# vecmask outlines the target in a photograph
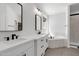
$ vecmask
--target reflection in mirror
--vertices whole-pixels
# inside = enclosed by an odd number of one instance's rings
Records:
[[[42,33],[46,33],[47,29],[48,25],[47,27],[47,18],[43,16],[42,19]]]
[[[14,3],[4,3],[0,4],[0,31],[17,31],[20,30],[18,31],[22,30],[22,6],[20,4]]]

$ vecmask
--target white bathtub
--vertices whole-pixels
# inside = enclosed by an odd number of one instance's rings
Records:
[[[53,39],[48,39],[48,48],[55,48],[64,47],[68,47],[69,45],[69,41],[66,37],[58,36],[57,37],[53,37]]]

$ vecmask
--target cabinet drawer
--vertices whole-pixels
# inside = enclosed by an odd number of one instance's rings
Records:
[[[43,56],[45,54],[45,50],[46,50],[48,45],[47,42],[48,42],[47,39],[47,35],[43,37],[42,37],[35,41],[37,43],[35,44],[37,53],[35,55],[39,56]]]
[[[45,52],[45,47],[44,46],[38,51],[40,51],[39,54],[41,56],[43,56]]]
[[[41,44],[37,46],[37,55],[41,56],[41,54],[45,52],[45,45],[43,44]]]
[[[44,41],[46,41],[42,38],[38,40],[37,43],[37,44],[41,46],[43,43],[44,45]]]

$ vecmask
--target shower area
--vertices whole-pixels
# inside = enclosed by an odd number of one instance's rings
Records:
[[[70,5],[70,45],[75,47],[79,47],[79,3],[75,4]]]
[[[67,47],[69,46],[69,42],[68,33],[68,9],[67,5],[64,6],[60,7],[62,6],[58,6],[63,10],[58,11],[58,9],[55,14],[49,16],[49,30],[50,36],[48,37],[50,37],[48,41],[49,48],[54,48]],[[59,5],[60,5],[60,4],[59,3]],[[58,13],[57,14],[57,12],[58,12]]]
[[[49,27],[50,37],[49,35],[50,38],[48,42],[49,48],[55,48],[64,47],[68,47],[68,43],[69,45],[68,40],[69,42],[67,35],[67,27],[68,29],[67,25],[66,21],[67,23],[66,14],[67,13],[63,12],[62,13],[51,16],[50,15],[49,24],[50,22]]]

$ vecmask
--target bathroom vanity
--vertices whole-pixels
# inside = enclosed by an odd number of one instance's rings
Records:
[[[2,42],[0,42],[0,56],[33,56],[34,54],[34,40],[30,40],[22,38],[23,39],[19,39],[7,42],[6,41]]]
[[[45,53],[46,48],[47,50],[48,45],[47,41],[48,42],[47,36],[48,38],[48,35],[44,34],[46,35],[38,35],[26,37],[24,37],[17,39],[8,41],[4,41],[0,42],[0,56],[43,56]]]

